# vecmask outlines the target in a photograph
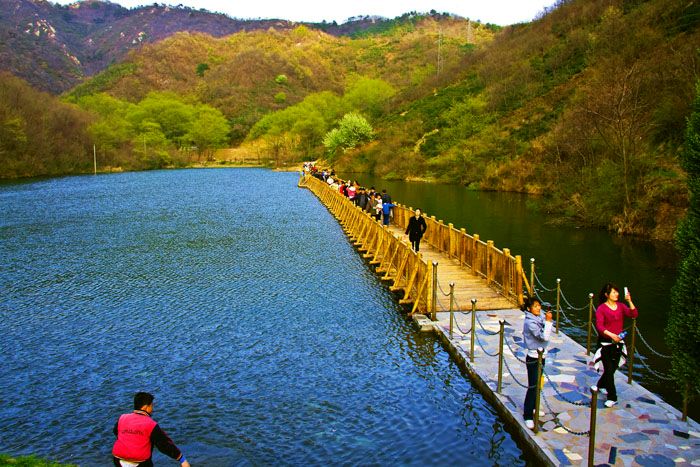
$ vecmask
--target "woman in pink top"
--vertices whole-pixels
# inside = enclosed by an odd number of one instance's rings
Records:
[[[602,346],[601,355],[604,371],[597,384],[598,389],[605,389],[607,393],[606,407],[613,407],[617,402],[617,396],[614,378],[614,374],[619,365],[622,349],[620,333],[622,333],[625,317],[634,318],[638,317],[638,311],[632,301],[631,296],[627,290],[625,298],[629,306],[618,301],[620,294],[619,289],[615,284],[607,283],[603,287],[599,295],[599,305],[596,311],[596,328],[598,332],[598,343]]]

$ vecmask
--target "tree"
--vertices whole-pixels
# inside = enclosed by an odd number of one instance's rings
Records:
[[[199,155],[206,154],[208,160],[212,149],[223,147],[227,142],[230,129],[229,125],[226,119],[220,111],[207,105],[200,105],[196,110],[196,115],[186,136],[185,139],[193,144],[197,149]]]
[[[678,277],[671,293],[671,311],[666,331],[667,342],[673,353],[671,372],[672,376],[685,396],[686,408],[691,399],[697,398],[700,391],[700,313],[700,81],[696,87],[697,96],[694,103],[694,109],[687,123],[685,147],[681,157],[681,163],[687,174],[687,183],[690,194],[690,205],[685,219],[680,223],[676,232],[676,246],[682,258],[678,271]]]
[[[373,79],[361,77],[349,85],[343,97],[343,99],[348,109],[354,111],[361,111],[376,119],[382,114],[385,104],[397,91],[388,83],[380,79]]]
[[[344,115],[339,124],[338,128],[333,129],[324,136],[323,143],[327,149],[329,156],[333,159],[339,150],[345,151],[349,149],[355,148],[358,144],[371,141],[374,137],[373,128],[362,115],[355,113],[349,113]]]

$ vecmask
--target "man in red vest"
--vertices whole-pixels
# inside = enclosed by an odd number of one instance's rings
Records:
[[[168,436],[151,417],[153,411],[154,397],[151,393],[137,392],[134,398],[134,412],[121,415],[114,427],[114,433],[117,437],[112,450],[114,465],[118,467],[152,467],[152,454],[153,446],[157,447],[162,453],[180,462],[181,467],[191,467],[183,454]]]

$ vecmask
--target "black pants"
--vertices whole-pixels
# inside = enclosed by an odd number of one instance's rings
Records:
[[[526,355],[526,363],[528,378],[528,387],[525,398],[523,412],[523,418],[526,420],[532,420],[535,408],[536,396],[536,388],[538,377],[538,359]],[[545,360],[543,357],[542,362],[542,370],[544,370]]]
[[[612,343],[612,344],[602,346],[601,353],[601,358],[604,370],[603,374],[597,383],[599,389],[603,388],[607,390],[607,399],[613,401],[617,401],[617,396],[614,378],[615,372],[619,366],[621,354],[621,344]]]
[[[419,250],[420,245],[421,237],[418,237],[410,240],[411,242],[412,247],[415,252],[418,252]]]

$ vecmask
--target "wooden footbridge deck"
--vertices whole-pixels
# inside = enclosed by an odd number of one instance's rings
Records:
[[[401,304],[412,304],[411,313],[420,312],[434,317],[440,311],[472,309],[472,299],[476,299],[477,309],[482,310],[506,309],[515,307],[522,302],[523,285],[527,286],[527,280],[523,272],[521,258],[510,254],[508,249],[501,250],[495,247],[492,241],[482,242],[477,234],[469,236],[464,229],[458,230],[451,224],[446,225],[432,217],[426,217],[427,231],[422,241],[419,254],[413,251],[404,232],[411,216],[415,215],[412,209],[398,204],[394,209],[390,226],[384,226],[341,194],[319,179],[307,175],[300,179],[299,186],[309,188],[338,220],[350,239],[376,269],[383,280],[392,282],[391,290],[402,293]],[[449,298],[451,282],[454,286],[453,300]]]

